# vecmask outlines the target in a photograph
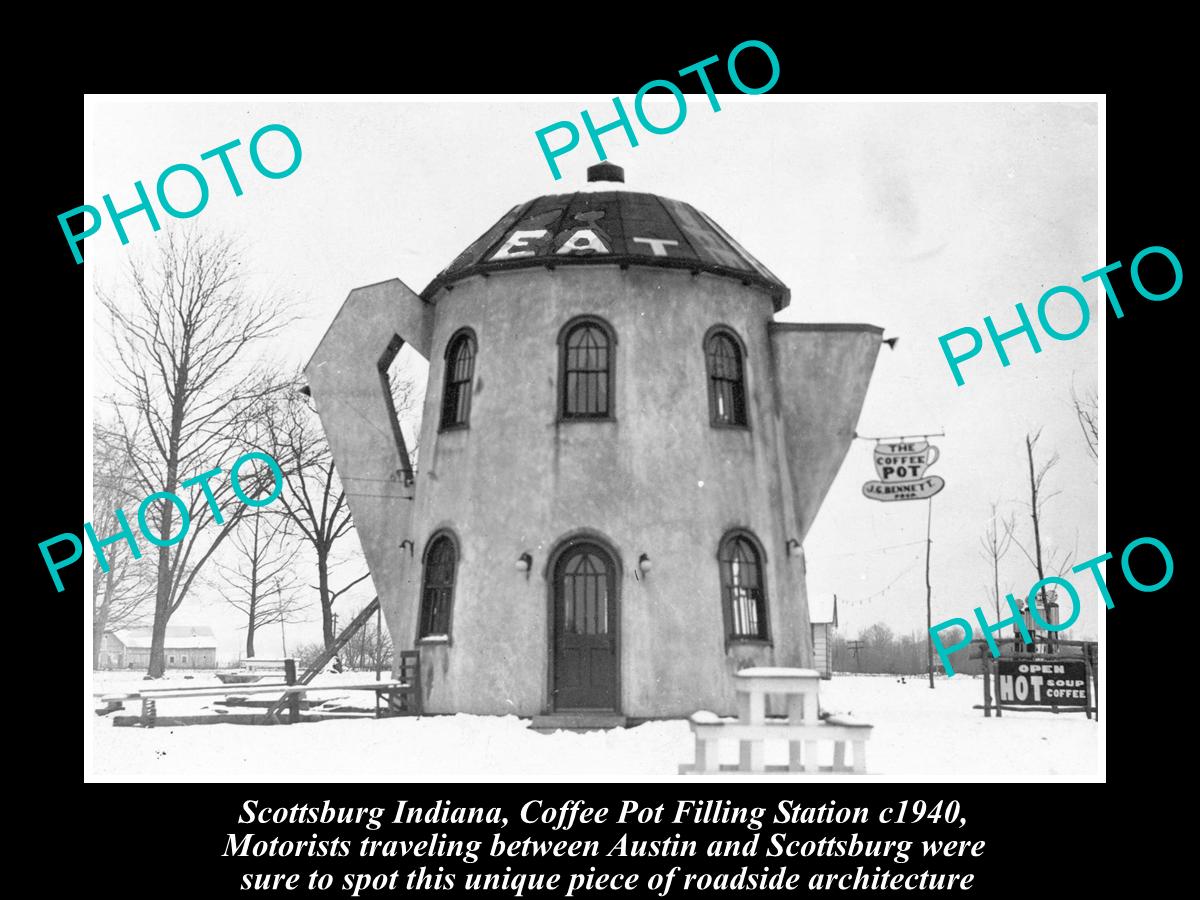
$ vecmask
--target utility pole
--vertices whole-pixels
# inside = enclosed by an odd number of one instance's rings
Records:
[[[932,634],[931,593],[930,568],[931,538],[932,497],[928,501],[926,569],[927,604],[927,649],[929,688],[934,690]]]
[[[847,649],[853,653],[856,661],[856,672],[861,671],[859,654],[862,644],[862,640],[851,640],[847,642]]]
[[[1039,601],[1043,611],[1048,613],[1046,591],[1043,583],[1044,575],[1040,534],[1040,519],[1038,506],[1040,487],[1040,480],[1035,473],[1033,454],[1033,447],[1040,435],[1040,430],[1038,435],[1032,438],[1027,433],[1026,438],[1027,452],[1031,485],[1031,514],[1033,526],[1035,557],[1035,565],[1040,586],[1038,596],[1032,600],[1037,605]],[[1047,650],[1054,653],[1054,632],[1048,635],[1050,643]],[[1031,648],[1034,652],[1038,649],[1036,643]]]

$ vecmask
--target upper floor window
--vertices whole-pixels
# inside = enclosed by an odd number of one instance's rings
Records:
[[[468,426],[474,363],[476,349],[474,335],[465,329],[456,334],[448,343],[445,358],[445,383],[443,395],[440,429]]]
[[[730,331],[723,329],[713,329],[706,338],[705,345],[708,375],[710,415],[713,425],[747,426],[744,380],[743,356],[739,340]]]
[[[725,537],[718,551],[726,622],[729,640],[768,640],[766,592],[761,553],[755,541],[746,532],[732,532]]]
[[[424,562],[419,638],[438,637],[448,637],[456,574],[457,550],[454,540],[447,532],[436,534],[427,547]]]
[[[570,322],[560,337],[561,376],[560,381],[560,418],[565,419],[612,419],[613,401],[613,361],[615,346],[615,336],[608,324],[592,316]]]

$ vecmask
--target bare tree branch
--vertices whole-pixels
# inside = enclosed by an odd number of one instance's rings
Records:
[[[1072,381],[1071,390],[1071,398],[1073,407],[1090,456],[1094,459],[1098,458],[1099,418],[1097,393],[1093,390],[1086,392],[1082,398],[1077,394],[1075,386]]]
[[[292,521],[298,534],[309,544],[315,557],[318,577],[315,587],[322,615],[323,636],[326,646],[331,646],[336,636],[333,630],[333,606],[337,599],[370,576],[365,573],[336,590],[332,585],[332,573],[337,563],[334,553],[341,540],[354,529],[344,487],[336,472],[329,448],[310,400],[301,390],[304,381],[299,373],[288,380],[277,379],[282,385],[255,405],[255,418],[262,423],[260,448],[277,460],[285,471],[285,489],[280,502],[282,510]],[[394,405],[398,411],[408,411],[414,403],[415,389],[410,381],[390,377]]]
[[[252,294],[245,280],[243,262],[233,239],[184,226],[165,229],[158,237],[155,255],[147,260],[131,258],[125,283],[116,290],[98,290],[107,317],[114,354],[112,365],[120,443],[142,497],[161,492],[181,496],[188,509],[187,534],[180,542],[158,548],[150,555],[156,558],[154,613],[149,674],[156,677],[163,673],[163,646],[168,620],[185,600],[200,571],[239,522],[247,506],[231,500],[228,468],[247,448],[252,421],[245,413],[273,388],[268,376],[255,372],[250,355],[261,341],[275,336],[295,319],[288,304],[275,297]],[[147,527],[158,536],[174,536],[183,529],[175,503],[164,497],[147,508]],[[180,495],[182,482],[219,466],[225,471],[209,482],[223,522],[214,515],[199,485]],[[263,472],[250,475],[246,466],[244,490],[263,490]]]

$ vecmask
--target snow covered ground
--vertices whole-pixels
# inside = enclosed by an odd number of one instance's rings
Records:
[[[111,716],[96,717],[89,706],[90,781],[364,781],[368,782],[515,781],[666,781],[698,778],[678,775],[678,764],[693,761],[693,741],[686,721],[661,721],[606,732],[542,734],[528,730],[528,719],[464,715],[327,721],[280,728],[229,724],[180,727],[113,727]],[[1081,714],[1013,713],[987,719],[972,705],[983,702],[981,681],[971,677],[938,678],[934,691],[921,679],[844,674],[821,684],[821,708],[849,714],[876,727],[867,747],[868,780],[962,781],[1021,780],[1097,780],[1101,726]],[[96,672],[91,691],[145,687],[139,673]],[[182,715],[214,710],[211,698],[160,701],[159,715]],[[211,674],[173,672],[155,687],[218,684]],[[313,697],[373,709],[373,693],[313,694]],[[797,774],[755,776],[771,780],[863,780],[863,776]],[[371,673],[319,676],[318,684],[370,682]],[[767,748],[767,763],[786,763],[786,742]],[[726,742],[722,762],[736,763],[737,744]],[[140,702],[128,702],[126,713],[138,714]],[[831,747],[824,747],[821,763],[830,764]],[[724,775],[715,777],[744,780],[747,776]]]

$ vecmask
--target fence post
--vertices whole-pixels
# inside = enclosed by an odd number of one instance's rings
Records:
[[[1084,689],[1087,693],[1087,706],[1084,710],[1088,719],[1092,719],[1092,708],[1096,709],[1096,719],[1100,719],[1100,703],[1097,699],[1094,684],[1096,680],[1092,673],[1092,659],[1085,646],[1084,651]]]
[[[989,668],[994,673],[995,679],[993,687],[995,698],[995,706],[997,718],[1002,717],[1002,696],[1000,691],[999,672],[998,666],[995,659],[991,657],[989,651]],[[1015,652],[1016,644],[1014,639],[1013,646]],[[1003,643],[999,644],[1002,648]]]
[[[300,694],[292,692],[288,696],[288,701],[289,713],[288,722],[291,724],[298,722],[300,718]],[[289,658],[284,660],[285,681],[288,686],[294,686],[296,683],[296,662],[294,658]]]
[[[991,666],[990,655],[985,655],[983,647],[976,647],[977,651],[982,664],[983,674],[984,706],[985,717],[991,717],[992,694],[991,689]]]

